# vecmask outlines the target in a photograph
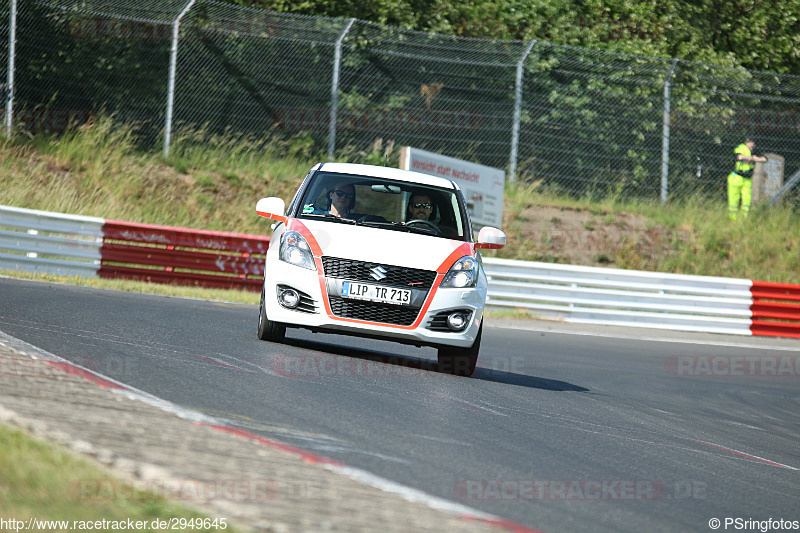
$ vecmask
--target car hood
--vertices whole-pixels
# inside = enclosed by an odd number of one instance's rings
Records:
[[[287,228],[303,233],[316,255],[328,256],[429,270],[448,269],[458,258],[472,253],[472,246],[465,242],[401,231],[331,222],[310,220],[292,220]]]

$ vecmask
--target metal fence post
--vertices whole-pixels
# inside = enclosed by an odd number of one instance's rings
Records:
[[[769,199],[768,205],[773,208],[781,199],[781,198],[799,183],[800,183],[800,170],[793,174],[793,175],[774,196]]]
[[[7,136],[11,136],[13,121],[14,82],[15,60],[16,28],[17,6],[17,0],[11,0],[9,24],[9,36],[7,84],[6,119],[6,132]]]
[[[668,188],[669,147],[670,135],[670,109],[671,87],[671,81],[677,65],[678,59],[673,59],[671,68],[664,85],[664,109],[663,122],[662,145],[661,193],[661,201],[663,205],[667,202]]]
[[[356,19],[352,17],[338,38],[335,44],[333,71],[331,93],[331,109],[329,123],[328,152],[328,161],[334,160],[336,129],[336,125],[338,113],[338,100],[341,52],[343,41]]]
[[[177,51],[181,20],[194,4],[196,0],[190,0],[183,9],[173,23],[172,41],[171,48],[169,73],[167,103],[166,111],[165,128],[164,148],[163,155],[165,159],[168,155],[171,141],[171,134],[173,118],[174,94],[177,63]]]
[[[508,181],[512,182],[516,181],[516,170],[517,166],[520,123],[521,119],[522,92],[522,85],[524,69],[524,62],[538,40],[532,40],[529,44],[517,64],[515,88],[515,104],[512,128],[512,135],[508,177]]]

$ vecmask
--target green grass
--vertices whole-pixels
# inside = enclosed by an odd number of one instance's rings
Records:
[[[800,214],[789,205],[782,204],[776,207],[756,206],[747,218],[735,221],[729,220],[725,203],[697,197],[663,205],[657,202],[604,199],[597,202],[556,197],[539,191],[534,184],[511,184],[506,187],[504,220],[510,244],[494,255],[518,259],[532,259],[539,252],[533,248],[526,252],[523,239],[515,239],[523,230],[520,214],[523,210],[538,206],[551,206],[586,210],[598,216],[598,224],[614,224],[617,214],[625,212],[644,216],[647,220],[647,226],[662,235],[665,248],[655,261],[649,262],[634,256],[638,253],[631,247],[621,247],[615,251],[614,261],[624,268],[644,269],[661,272],[751,279],[788,283],[800,283]],[[551,225],[556,228],[563,221],[551,219]],[[596,229],[596,223],[584,228],[588,231]]]
[[[7,521],[12,519],[24,522],[33,518],[40,520],[69,521],[69,528],[52,527],[45,530],[71,530],[75,521],[115,521],[127,523],[128,519],[148,523],[148,527],[139,531],[157,531],[149,526],[155,520],[183,519],[188,520],[212,518],[153,495],[153,491],[133,491],[130,485],[122,485],[123,481],[110,477],[102,468],[87,460],[78,457],[64,448],[37,440],[17,429],[0,425],[0,518]],[[220,529],[200,527],[200,531],[217,531]],[[229,523],[226,531],[236,531]],[[180,531],[199,531],[188,527]],[[147,488],[137,484],[136,488]],[[1,530],[15,530],[5,527]]]
[[[118,290],[130,292],[217,301],[258,305],[260,296],[258,292],[243,290],[231,290],[160,284],[137,281],[78,277],[16,271],[0,270],[0,277],[12,277],[20,279],[26,279],[111,290]]]
[[[106,117],[59,136],[0,138],[0,204],[137,222],[244,233],[266,234],[271,224],[254,214],[255,201],[264,196],[279,196],[288,201],[311,166],[325,157],[313,157],[306,139],[302,135],[286,140],[261,139],[242,135],[212,135],[203,130],[183,130],[175,133],[170,157],[164,162],[159,151],[143,152],[136,149],[131,131]],[[797,283],[800,270],[800,215],[790,207],[756,208],[747,219],[733,223],[727,219],[725,202],[696,198],[666,204],[643,201],[625,202],[616,197],[582,200],[553,195],[535,181],[505,187],[504,225],[510,241],[506,248],[488,255],[527,260],[547,260],[547,254],[535,249],[521,237],[525,229],[520,213],[528,207],[551,206],[588,211],[595,217],[584,228],[587,232],[615,223],[620,213],[635,213],[648,218],[648,227],[659,233],[659,246],[665,248],[653,258],[643,257],[633,242],[597,256],[624,268]],[[550,220],[553,227],[564,221]]]
[[[724,208],[705,200],[696,200],[666,208],[651,206],[643,207],[642,212],[670,229],[685,229],[690,238],[674,243],[675,253],[659,263],[659,270],[680,273],[754,279],[765,281],[800,283],[800,216],[787,205],[773,208],[757,206],[745,220],[730,221]]]
[[[158,152],[147,153],[135,150],[130,130],[116,125],[108,118],[101,119],[59,136],[39,136],[31,140],[20,137],[10,139],[0,138],[0,172],[2,176],[0,204],[137,222],[226,231],[264,233],[270,225],[255,215],[254,207],[258,198],[269,195],[290,197],[314,161],[293,161],[278,156],[282,145],[233,136],[225,140],[201,132],[182,132],[176,136],[170,158],[165,163]]]

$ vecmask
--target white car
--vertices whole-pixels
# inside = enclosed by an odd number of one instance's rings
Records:
[[[478,360],[487,284],[479,250],[504,247],[507,236],[497,228],[483,227],[475,243],[465,200],[457,184],[447,179],[388,167],[326,162],[312,167],[287,208],[282,198],[262,198],[256,205],[257,214],[276,221],[266,259],[257,335],[262,340],[282,342],[287,327],[305,328],[314,331],[371,337],[438,349],[439,371],[471,376]]]

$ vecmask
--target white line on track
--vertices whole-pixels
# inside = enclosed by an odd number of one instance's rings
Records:
[[[716,346],[755,349],[796,352],[800,354],[800,346],[796,347],[782,347],[740,343],[707,341],[684,339],[675,339],[655,337],[644,337],[627,335],[609,334],[575,331],[563,331],[545,328],[501,325],[494,325],[493,328],[523,331],[569,335],[597,337],[615,339],[635,340],[653,342],[658,342],[688,344]]]
[[[743,452],[717,444],[694,439],[689,439],[689,440],[721,450],[725,451],[751,459],[754,459],[763,463],[796,471],[800,469],[781,463]]]
[[[255,438],[262,443],[298,454],[309,456],[316,454],[271,439],[230,425],[228,420],[207,415],[196,410],[185,408],[92,370],[83,367],[72,362],[0,331],[0,341],[31,358],[61,363],[80,369],[86,375],[91,375],[119,387],[108,390],[133,400],[142,402],[187,420],[214,428],[228,429],[233,428],[232,432],[241,434],[247,438]],[[456,515],[467,521],[481,521],[499,528],[522,532],[540,533],[538,531],[499,517],[425,492],[390,480],[379,475],[320,456],[322,467],[354,480],[397,495],[407,501],[423,504],[433,509]]]

